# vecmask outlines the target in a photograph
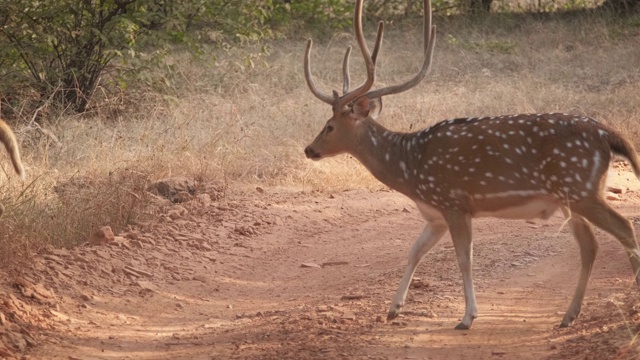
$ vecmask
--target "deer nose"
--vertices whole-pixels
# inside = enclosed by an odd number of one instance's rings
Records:
[[[314,158],[319,158],[320,156],[320,154],[318,153],[309,146],[307,146],[304,151],[307,158],[311,159]]]

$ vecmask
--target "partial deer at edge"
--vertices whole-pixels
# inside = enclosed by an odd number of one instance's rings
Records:
[[[4,144],[6,150],[9,155],[11,161],[15,171],[21,178],[25,179],[25,171],[21,159],[18,144],[14,134],[10,127],[0,118],[0,142]]]
[[[25,172],[21,160],[18,145],[14,134],[10,127],[0,118],[0,142],[3,143],[9,155],[13,165],[14,169],[19,176],[24,180],[25,176]],[[0,217],[4,211],[4,207],[0,203]]]
[[[571,303],[561,323],[561,327],[570,326],[579,314],[598,247],[591,223],[613,235],[624,247],[630,259],[636,282],[640,286],[640,252],[631,223],[602,200],[606,176],[613,154],[627,159],[640,180],[639,158],[630,142],[613,129],[585,116],[562,114],[523,114],[493,117],[461,118],[442,121],[426,129],[411,133],[402,133],[386,129],[376,121],[381,112],[383,96],[403,92],[417,85],[429,73],[436,36],[435,26],[431,25],[431,1],[424,0],[424,61],[418,74],[401,84],[371,91],[375,81],[376,61],[383,37],[383,23],[379,25],[373,53],[369,51],[362,32],[362,0],[357,0],[354,21],[355,35],[367,69],[367,80],[354,90],[350,90],[349,62],[350,48],[346,52],[343,63],[343,93],[326,94],[317,88],[311,76],[310,65],[311,39],[307,45],[304,62],[305,77],[309,88],[315,96],[332,107],[333,114],[317,137],[305,150],[306,157],[316,160],[344,153],[353,155],[381,182],[413,200],[427,223],[410,251],[407,267],[388,314],[388,319],[396,318],[405,302],[408,289],[417,265],[425,255],[449,229],[462,274],[466,311],[456,329],[469,329],[478,314],[472,276],[472,252],[471,219],[478,217],[492,217],[514,219],[549,218],[558,208],[563,212],[579,245],[582,264],[577,288]]]

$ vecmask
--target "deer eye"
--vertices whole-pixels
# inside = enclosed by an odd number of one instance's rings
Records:
[[[327,133],[329,133],[333,131],[334,129],[335,128],[331,125],[327,125],[326,130]]]

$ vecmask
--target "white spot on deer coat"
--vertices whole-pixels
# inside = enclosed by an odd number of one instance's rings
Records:
[[[590,178],[589,179],[586,185],[587,189],[592,190],[593,186],[598,179],[596,179],[597,173],[599,169],[601,160],[601,156],[599,152],[595,152],[593,159],[593,164],[591,168]]]
[[[408,179],[409,175],[406,165],[404,161],[400,161],[399,164],[400,168],[403,170],[404,174],[404,178],[407,179]]]

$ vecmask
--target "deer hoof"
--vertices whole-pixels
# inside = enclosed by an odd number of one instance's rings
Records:
[[[389,311],[387,317],[387,321],[393,320],[393,319],[397,318],[400,312],[401,306],[399,305],[393,306],[393,304]]]
[[[566,314],[559,326],[561,328],[565,328],[570,327],[573,323],[575,321],[576,317],[568,316]]]

